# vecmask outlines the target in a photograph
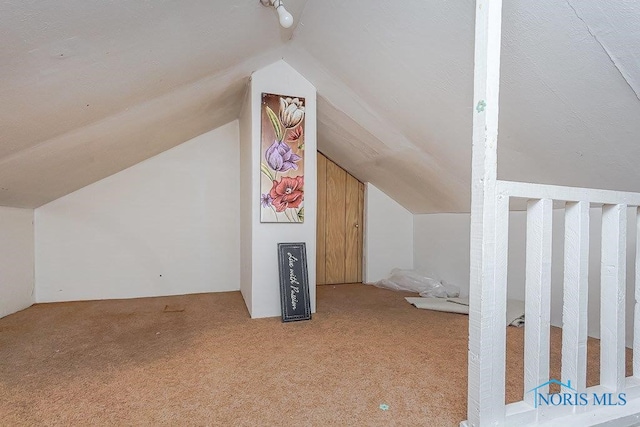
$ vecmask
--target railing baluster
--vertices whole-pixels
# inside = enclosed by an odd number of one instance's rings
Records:
[[[526,251],[525,304],[525,319],[524,390],[524,400],[533,406],[536,394],[529,391],[549,381],[550,309],[552,234],[552,213],[553,203],[551,199],[529,200],[527,208]],[[543,393],[548,392],[548,387],[543,387],[537,391]]]
[[[575,389],[582,393],[586,388],[587,327],[588,299],[589,243],[589,202],[568,202],[565,208],[564,275],[563,320],[562,343],[562,382],[566,384],[570,381],[575,385]]]
[[[626,269],[626,248],[627,218],[626,205],[622,204],[604,205],[602,209],[602,245],[601,268],[601,304],[600,381],[601,385],[618,392],[624,390],[625,372],[625,291]]]
[[[496,323],[504,325],[500,334],[494,335],[492,346],[494,350],[493,363],[495,366],[497,379],[502,385],[502,389],[505,390],[506,366],[506,326],[507,308],[508,264],[509,218],[510,214],[509,209],[509,197],[505,196],[497,196],[496,211],[495,272],[494,276],[496,292],[495,308],[496,312]],[[502,399],[501,411],[504,411],[505,405],[504,403],[505,393],[496,398]]]
[[[528,200],[527,215],[525,300],[524,396],[522,401],[507,405],[505,415],[506,425],[537,425],[557,418],[559,423],[569,423],[569,416],[578,425],[594,425],[635,422],[640,416],[640,321],[640,193],[635,193],[532,184],[528,183],[497,181],[495,195]],[[549,393],[549,387],[541,385],[549,382],[550,364],[551,259],[552,255],[553,201],[565,202],[565,235],[561,382],[581,393],[595,393],[603,399],[607,392],[626,393],[626,405],[621,405],[619,411],[613,411],[593,405],[560,405],[536,402],[536,396]],[[602,205],[600,301],[600,385],[586,388],[588,330],[587,325],[589,296],[590,214],[592,205]],[[633,345],[633,378],[625,378],[626,360],[625,309],[627,265],[627,207],[634,207],[635,215],[636,250],[635,261]],[[562,387],[561,392],[570,392],[561,399],[576,398],[568,389]],[[496,244],[495,259],[496,265],[500,259]],[[622,400],[613,394],[613,405]],[[503,425],[498,422],[489,425]]]
[[[634,318],[633,341],[633,376],[640,379],[640,206],[636,210],[636,249],[635,272],[635,297]]]

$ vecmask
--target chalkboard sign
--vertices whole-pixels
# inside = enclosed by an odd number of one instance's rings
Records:
[[[306,252],[305,243],[278,243],[278,250],[282,321],[285,322],[311,319],[311,315],[309,291]]]

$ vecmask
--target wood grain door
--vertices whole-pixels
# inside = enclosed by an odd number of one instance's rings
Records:
[[[318,152],[318,206],[317,229],[317,284],[330,284],[362,282],[363,234],[364,185],[322,154]]]

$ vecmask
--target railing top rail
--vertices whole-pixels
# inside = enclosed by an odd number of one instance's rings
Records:
[[[548,199],[573,202],[582,201],[597,204],[625,204],[629,206],[640,206],[640,193],[618,191],[586,188],[539,184],[520,182],[498,180],[496,184],[497,194],[515,198],[536,199]]]

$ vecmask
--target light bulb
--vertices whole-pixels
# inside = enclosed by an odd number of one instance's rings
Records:
[[[283,5],[279,5],[276,9],[279,16],[279,21],[280,25],[284,28],[288,28],[292,26],[293,22],[293,16],[285,9]]]

